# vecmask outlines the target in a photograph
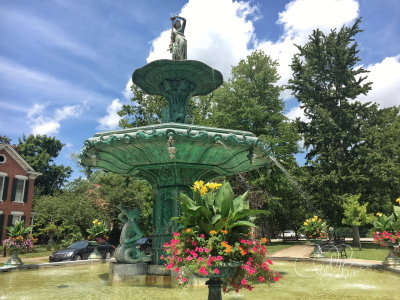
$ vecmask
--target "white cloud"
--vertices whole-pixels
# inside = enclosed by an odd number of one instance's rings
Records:
[[[30,125],[32,134],[54,135],[58,133],[61,126],[60,121],[73,117],[77,117],[81,114],[82,110],[82,106],[78,105],[68,106],[63,106],[65,107],[55,109],[53,116],[44,116],[45,112],[46,104],[38,104],[36,103],[28,110],[27,115],[28,122]]]
[[[284,31],[279,40],[275,41],[256,39],[253,23],[258,17],[258,11],[257,6],[247,2],[240,2],[229,0],[190,0],[181,10],[180,15],[188,19],[185,35],[188,41],[188,59],[200,60],[221,71],[226,81],[230,73],[231,67],[243,59],[255,49],[261,49],[279,62],[278,71],[281,77],[278,84],[286,84],[292,73],[290,68],[291,60],[297,49],[294,44],[304,44],[307,40],[313,29],[319,28],[326,33],[331,29],[351,24],[358,16],[359,4],[357,0],[296,0],[289,2],[279,16],[277,23],[283,25]],[[171,55],[167,50],[170,39],[170,28],[160,34],[152,43],[153,48],[147,59],[148,62],[158,59],[170,59]],[[281,96],[285,99],[290,98],[290,93],[286,91]]]
[[[119,116],[118,116],[117,112],[121,110],[122,106],[122,104],[119,99],[114,99],[111,104],[107,107],[107,115],[98,120],[100,124],[99,123],[98,129],[114,129],[118,127],[118,124],[121,117]]]
[[[261,49],[279,62],[278,72],[281,77],[277,84],[286,84],[291,77],[292,73],[290,66],[293,55],[298,52],[295,44],[300,45],[304,44],[313,30],[318,28],[327,34],[332,29],[351,24],[358,16],[359,5],[357,1],[353,0],[294,0],[286,5],[285,10],[279,14],[278,24],[282,24],[284,28],[284,32],[278,41],[260,41],[256,47]],[[290,93],[286,91],[280,95],[285,99],[291,98]]]
[[[30,118],[43,112],[45,105],[44,104],[40,104],[36,103],[28,110],[27,115],[27,117]]]
[[[392,57],[386,57],[385,59],[378,63],[367,66],[366,69],[370,71],[367,76],[366,82],[373,81],[372,90],[365,96],[364,94],[360,96],[356,99],[362,102],[369,102],[367,101],[377,102],[382,107],[388,107],[393,106],[400,105],[400,55]]]
[[[310,120],[305,116],[304,111],[300,106],[295,106],[297,107],[293,107],[286,115],[290,120],[295,120],[296,118],[300,118],[301,121],[305,122],[309,122]]]
[[[130,100],[133,96],[133,94],[131,90],[131,87],[133,83],[132,80],[131,76],[128,81],[127,82],[127,83],[123,92],[122,92],[124,97],[126,100]]]
[[[247,55],[250,53],[248,46],[253,41],[254,33],[253,21],[258,17],[257,7],[249,3],[226,0],[189,0],[179,14],[187,19],[187,23],[185,34],[188,44],[188,60],[199,60],[222,72],[226,80],[230,72],[231,66],[236,64]],[[170,27],[159,35],[152,43],[152,50],[147,59],[148,62],[158,59],[171,59],[171,54],[167,51],[170,40]]]

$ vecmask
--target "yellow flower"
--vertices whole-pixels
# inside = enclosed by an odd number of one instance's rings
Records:
[[[224,234],[228,234],[228,231],[226,230],[222,230],[220,231]]]
[[[222,184],[217,183],[213,182],[209,182],[206,184],[206,188],[207,187],[210,189],[218,189]]]
[[[193,230],[191,228],[187,228],[186,231],[186,233],[189,233]]]
[[[96,219],[91,222],[95,225],[99,222],[98,219]]]
[[[213,230],[212,229],[209,233],[212,235],[218,234],[217,233],[217,231]]]
[[[396,199],[396,202],[400,204],[400,197]]]
[[[263,243],[263,244],[267,242],[267,238],[263,237],[262,239],[261,237],[261,243]]]
[[[224,242],[221,242],[221,245],[224,247],[230,247],[230,246],[226,241],[222,241]]]
[[[383,214],[379,212],[376,214],[378,217],[381,217]]]
[[[202,186],[200,190],[200,194],[203,195],[206,193],[207,193],[207,187],[206,186]]]
[[[307,221],[303,223],[303,225],[308,226],[309,224]]]
[[[204,185],[204,181],[203,181],[199,180],[201,181],[195,181],[194,184],[196,186],[203,186]]]

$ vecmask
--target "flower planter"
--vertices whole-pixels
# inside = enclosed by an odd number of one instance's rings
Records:
[[[204,283],[208,286],[209,290],[208,296],[208,300],[222,300],[222,295],[221,291],[222,283],[223,283],[222,279],[226,278],[230,278],[234,276],[236,272],[241,265],[241,263],[237,262],[233,262],[229,263],[225,263],[217,268],[221,271],[217,274],[212,274],[204,275],[194,274],[198,277],[203,278],[209,278],[209,280]]]
[[[389,251],[388,255],[385,259],[383,263],[385,267],[388,267],[398,269],[400,270],[400,258],[395,248],[396,247],[398,247],[398,243],[389,243],[388,246]]]
[[[11,259],[10,257],[4,264],[4,266],[8,266],[6,267],[13,266],[18,266],[23,265],[23,264],[22,260],[18,257],[19,251],[19,249],[14,248],[10,250],[12,251]]]
[[[102,259],[102,257],[98,250],[99,243],[96,241],[89,241],[89,244],[93,246],[94,248],[93,252],[89,255],[88,260],[98,260]]]

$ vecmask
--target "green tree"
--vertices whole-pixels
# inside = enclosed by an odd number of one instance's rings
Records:
[[[367,211],[368,202],[362,205],[358,202],[361,196],[359,193],[358,195],[343,195],[343,201],[342,205],[344,212],[344,217],[341,223],[348,225],[352,227],[353,243],[354,246],[358,246],[361,251],[361,245],[359,233],[359,226],[365,225],[371,223],[374,219],[373,214],[368,214]]]
[[[294,154],[298,152],[297,142],[299,138],[295,126],[283,114],[284,104],[280,96],[283,88],[277,84],[279,77],[277,70],[278,63],[263,52],[258,50],[249,55],[232,68],[231,77],[222,87],[216,90],[212,96],[210,107],[211,111],[207,120],[207,125],[238,130],[251,131],[270,147],[272,155],[276,158],[276,163],[262,169],[237,176],[232,179],[237,193],[243,193],[246,189],[251,191],[249,196],[251,207],[259,209],[267,209],[270,213],[259,218],[259,223],[263,228],[264,233],[270,237],[274,231],[279,231],[287,229],[298,229],[304,216],[303,204],[304,200],[292,182],[298,169]],[[287,168],[293,175],[289,178]]]
[[[116,207],[120,205],[127,209],[137,208],[141,211],[139,225],[144,234],[152,234],[152,207],[153,195],[151,185],[146,181],[111,173],[106,173],[99,171],[91,177],[91,181],[97,186],[95,197],[104,201],[104,207],[107,213],[111,223],[114,227],[118,227],[120,222],[118,217],[120,210]]]
[[[307,157],[309,166],[307,168],[311,175],[309,185],[309,189],[314,196],[315,206],[324,212],[331,222],[340,223],[343,213],[340,203],[341,194],[357,194],[361,186],[366,184],[364,175],[358,167],[359,151],[365,144],[364,136],[366,131],[376,120],[374,114],[378,109],[376,105],[368,103],[363,104],[353,99],[362,94],[366,94],[371,88],[371,83],[366,81],[366,70],[359,66],[358,47],[354,37],[359,31],[360,18],[350,27],[343,26],[340,30],[332,30],[329,34],[325,34],[318,29],[313,31],[307,43],[303,46],[298,46],[299,53],[294,56],[292,63],[293,77],[289,82],[294,95],[300,102],[300,105],[309,121],[305,122],[298,120],[298,128],[303,137],[305,145],[308,149]],[[365,193],[361,193],[361,201],[364,202]]]
[[[61,142],[54,137],[48,137],[45,135],[29,135],[26,139],[25,135],[20,139],[18,144],[16,145],[17,151],[28,163],[36,171],[43,174],[35,179],[35,196],[46,195],[50,195],[60,190],[63,185],[72,172],[72,170],[69,166],[59,165],[55,164],[54,159],[57,158],[63,146]]]
[[[255,51],[245,59],[241,60],[238,65],[232,68],[232,77],[219,88],[207,96],[195,97],[190,100],[188,110],[189,120],[195,124],[240,130],[251,131],[259,137],[270,147],[271,151],[282,163],[287,168],[293,171],[297,170],[297,165],[293,154],[297,152],[297,142],[299,138],[295,125],[288,120],[283,114],[284,104],[280,97],[283,87],[276,85],[279,78],[276,68],[278,64],[262,51]],[[263,217],[264,227],[273,228],[272,224],[278,223],[274,217],[278,215],[282,217],[281,225],[292,225],[291,220],[298,220],[299,225],[304,216],[300,218],[294,217],[293,213],[297,216],[302,209],[290,209],[296,206],[301,207],[300,202],[303,201],[298,192],[284,173],[276,165],[230,179],[236,192],[243,193],[248,189],[252,191],[249,196],[251,204],[254,208],[262,208],[267,205],[265,201],[273,201],[275,205],[271,206],[267,223]],[[133,85],[133,106],[125,106],[119,114],[125,118],[120,123],[120,127],[133,127],[156,123],[160,121],[162,113],[162,107],[166,104],[163,99],[146,95]],[[270,176],[268,170],[273,170]]]
[[[123,118],[119,121],[119,126],[123,128],[130,128],[143,126],[160,123],[162,116],[162,110],[167,104],[166,100],[161,96],[156,96],[148,95],[135,84],[134,83],[131,87],[134,96],[130,100],[134,103],[131,105],[123,105],[122,109],[118,113],[118,115]]]
[[[0,144],[10,144],[11,142],[11,138],[8,137],[4,135],[0,135]]]

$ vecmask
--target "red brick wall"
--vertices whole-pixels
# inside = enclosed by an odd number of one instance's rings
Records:
[[[27,202],[21,203],[16,203],[11,200],[11,195],[13,179],[16,175],[20,175],[28,177],[28,175],[24,169],[14,160],[8,152],[2,149],[0,153],[6,157],[5,163],[0,163],[0,172],[6,173],[9,178],[7,197],[5,201],[0,201],[0,211],[3,211],[4,218],[3,222],[3,228],[1,237],[3,240],[6,236],[6,229],[8,217],[11,213],[13,211],[23,212],[25,217],[25,222],[27,225],[30,224],[31,219],[32,201],[34,185],[34,179],[29,179],[29,184]]]

